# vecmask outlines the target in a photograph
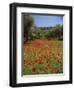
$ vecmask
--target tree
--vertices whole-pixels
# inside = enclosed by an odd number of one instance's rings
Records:
[[[33,19],[31,15],[26,15],[28,14],[24,15],[23,20],[24,18],[24,37],[25,41],[28,41],[31,28],[32,27],[34,23]]]
[[[55,28],[55,31],[56,37],[60,40],[64,39],[63,38],[63,25],[57,25]]]
[[[63,40],[63,25],[56,25],[56,26],[49,29],[46,35],[47,38],[50,39],[52,38],[55,39]]]

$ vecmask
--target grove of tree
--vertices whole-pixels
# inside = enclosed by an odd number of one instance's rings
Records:
[[[25,42],[29,40],[37,39],[44,38],[50,39],[54,39],[57,40],[55,39],[62,40],[63,40],[63,25],[58,24],[58,25],[51,27],[37,27],[34,22],[34,20],[31,15],[24,15],[23,20],[24,18],[24,40]]]

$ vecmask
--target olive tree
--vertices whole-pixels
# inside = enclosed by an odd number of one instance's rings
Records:
[[[30,33],[32,27],[34,22],[32,16],[30,15],[26,15],[28,14],[24,15],[23,20],[24,18],[24,35],[25,41],[28,41]]]

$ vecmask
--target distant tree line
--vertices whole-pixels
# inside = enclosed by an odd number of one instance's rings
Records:
[[[37,39],[41,38],[54,39],[63,40],[63,25],[60,25],[60,24],[53,27],[39,27],[35,26],[35,24],[33,18],[32,19],[31,15],[24,15],[23,20],[24,18],[24,40],[25,42],[29,40]]]

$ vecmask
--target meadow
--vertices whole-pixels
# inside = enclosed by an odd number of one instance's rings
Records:
[[[27,75],[40,74],[50,74],[63,73],[63,41],[55,40],[40,39],[37,39],[28,41],[24,46],[24,63],[23,74]]]

